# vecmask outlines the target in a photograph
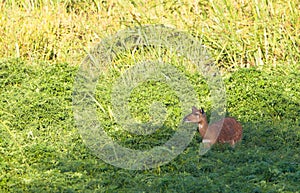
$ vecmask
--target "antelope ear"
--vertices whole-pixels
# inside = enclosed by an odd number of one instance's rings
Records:
[[[201,107],[200,112],[201,114],[205,114],[203,107],[202,109]]]
[[[194,105],[192,108],[192,113],[197,113],[198,111],[198,110]]]

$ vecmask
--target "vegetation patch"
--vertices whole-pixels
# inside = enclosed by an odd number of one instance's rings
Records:
[[[300,67],[300,14],[298,1],[241,1],[237,0],[215,1],[191,1],[187,0],[175,1],[127,1],[117,0],[105,1],[51,0],[47,1],[35,0],[26,1],[0,0],[0,174],[0,192],[252,192],[281,192],[290,193],[299,192],[300,170],[299,156],[300,142]],[[226,89],[227,115],[236,117],[242,123],[244,131],[242,141],[233,149],[227,145],[216,144],[209,152],[202,156],[199,155],[200,136],[196,132],[187,148],[178,156],[166,164],[152,169],[140,170],[127,170],[118,168],[106,163],[94,155],[84,142],[75,124],[72,101],[73,85],[80,63],[90,50],[104,38],[121,30],[145,24],[162,24],[187,32],[201,41],[209,51],[215,63],[221,70]],[[152,103],[158,101],[166,110],[166,119],[161,127],[150,135],[142,136],[127,132],[114,118],[114,110],[111,103],[111,94],[115,81],[138,61],[133,54],[124,52],[117,57],[99,78],[94,98],[98,102],[96,114],[106,133],[115,141],[125,147],[140,150],[148,150],[165,143],[175,132],[184,115],[181,111],[180,100],[172,88],[160,81],[153,80],[145,81],[132,90],[128,103],[131,116],[141,123],[151,120],[151,110],[162,110],[153,108]],[[165,49],[165,56],[157,55],[158,46],[135,52],[143,59],[153,60],[158,58],[174,67],[187,78],[197,94],[198,107],[204,107],[209,117],[212,106],[210,99],[210,91],[204,77],[193,68],[184,58],[172,55]]]

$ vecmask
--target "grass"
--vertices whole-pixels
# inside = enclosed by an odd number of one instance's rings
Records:
[[[300,14],[298,10],[300,5],[298,1],[266,1],[262,2],[254,1],[235,1],[231,0],[221,1],[162,1],[158,2],[152,1],[104,1],[100,2],[90,0],[83,2],[74,0],[56,1],[15,1],[11,0],[0,2],[1,29],[0,40],[0,55],[6,58],[17,57],[30,61],[41,60],[48,60],[62,63],[66,62],[72,65],[78,65],[86,54],[86,52],[103,38],[122,29],[142,24],[165,24],[186,31],[202,39],[204,44],[208,47],[219,66],[229,70],[236,67],[265,66],[272,66],[292,64],[296,64],[299,59]]]
[[[240,69],[225,79],[228,98],[228,109],[232,116],[236,117],[242,122],[244,129],[243,142],[237,146],[234,151],[227,146],[216,145],[210,152],[203,156],[199,156],[199,147],[200,137],[196,134],[186,150],[172,161],[165,165],[143,171],[135,171],[116,168],[98,159],[84,144],[75,126],[72,109],[72,83],[78,68],[65,64],[53,64],[41,63],[37,66],[27,65],[21,60],[7,60],[0,63],[1,88],[1,164],[0,177],[1,191],[26,192],[133,192],[276,192],[297,192],[299,188],[298,182],[300,177],[299,152],[300,133],[299,124],[299,72],[288,72],[283,76],[276,68],[271,74],[253,68],[249,69]],[[167,107],[173,114],[165,124],[166,128],[162,128],[150,137],[129,136],[127,132],[119,132],[115,130],[118,126],[109,119],[104,118],[109,114],[99,111],[99,118],[112,138],[126,147],[148,149],[163,142],[174,133],[167,128],[175,128],[181,116],[176,110],[176,103]],[[156,89],[167,89],[162,85],[151,84],[147,90],[137,86],[137,91],[132,94],[132,106],[144,108],[151,98],[145,96],[143,101],[137,99],[152,90],[152,97],[160,97],[160,93]],[[98,94],[105,105],[103,109],[108,110],[109,102],[105,102],[109,92],[98,90]],[[190,80],[196,82],[205,89],[200,77],[191,75]],[[166,104],[177,100],[172,98],[161,100]],[[106,84],[105,89],[110,89],[112,85]],[[148,119],[146,112],[142,119]]]
[[[299,37],[300,33],[299,6],[297,1],[214,1],[101,1],[89,1],[83,2],[74,0],[56,1],[10,1],[0,2],[0,76],[0,192],[287,192],[299,192],[300,170],[299,158],[300,136],[299,104],[300,98]],[[79,64],[85,56],[87,51],[105,37],[127,27],[148,23],[153,24],[165,24],[188,32],[201,40],[210,51],[216,63],[222,70],[222,76],[226,89],[228,114],[237,118],[243,124],[244,134],[242,142],[234,150],[226,145],[216,145],[206,154],[200,157],[199,152],[200,135],[196,134],[187,148],[173,160],[164,165],[144,170],[128,170],[115,167],[99,159],[83,142],[75,123],[72,100],[73,85]],[[98,80],[95,98],[98,102],[96,114],[104,129],[113,140],[129,148],[147,150],[164,143],[173,135],[183,116],[180,102],[173,89],[159,81],[151,80],[137,86],[131,93],[128,105],[132,116],[142,123],[151,120],[151,103],[157,101],[165,106],[167,118],[162,127],[147,137],[136,135],[124,130],[114,119],[115,110],[111,102],[110,96],[115,81],[140,58],[155,59],[157,50],[143,53],[137,53],[135,57],[130,53],[124,53],[108,67]],[[204,77],[190,66],[185,66],[187,60],[167,53],[162,59],[172,64],[187,78],[195,90],[199,100],[196,106],[204,106],[209,115],[212,104],[209,97],[210,92]]]

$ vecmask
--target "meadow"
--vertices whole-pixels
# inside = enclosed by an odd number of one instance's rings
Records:
[[[300,140],[300,3],[296,1],[244,1],[240,0],[208,1],[95,1],[89,0],[84,2],[75,0],[51,1],[17,1],[9,0],[0,2],[0,137],[0,192],[254,192],[279,192],[292,193],[300,191],[300,158],[299,154]],[[215,64],[219,68],[226,92],[226,114],[235,117],[240,121],[244,128],[243,140],[233,149],[227,145],[216,144],[210,151],[203,155],[199,154],[201,138],[196,132],[186,149],[167,164],[142,170],[130,170],[116,167],[105,162],[95,155],[85,143],[78,129],[74,115],[74,84],[80,65],[88,54],[102,39],[125,29],[146,24],[163,24],[186,32],[200,41],[208,49]],[[111,101],[114,83],[126,70],[135,65],[133,54],[129,52],[120,55],[110,66],[106,66],[98,81],[95,94],[96,106],[96,116],[103,126],[106,133],[116,142],[127,148],[147,150],[163,144],[173,136],[184,115],[180,110],[181,102],[173,89],[158,81],[147,81],[132,90],[128,104],[132,117],[141,122],[148,122],[151,118],[149,111],[152,102],[158,101],[167,108],[167,117],[161,128],[147,137],[135,135],[123,130],[121,125],[116,122],[114,108]],[[191,84],[198,97],[196,105],[206,108],[209,116],[211,110],[210,91],[206,80],[202,73],[193,69],[184,58],[170,54],[168,51],[162,50],[167,56],[161,56],[179,70]],[[146,53],[136,52],[136,57],[155,59],[159,50],[151,48]]]

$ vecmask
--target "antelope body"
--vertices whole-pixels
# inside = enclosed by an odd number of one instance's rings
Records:
[[[240,123],[233,118],[232,117],[228,117],[221,120],[208,126],[207,117],[206,119],[206,114],[202,108],[200,109],[195,108],[197,107],[192,107],[192,113],[186,116],[182,121],[187,122],[198,123],[198,129],[201,136],[203,140],[203,143],[208,143],[211,145],[217,143],[215,142],[224,143],[228,143],[233,147],[235,146],[236,142],[240,141],[242,137],[242,127]]]

